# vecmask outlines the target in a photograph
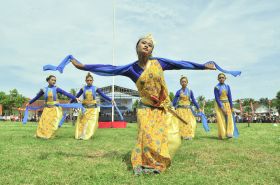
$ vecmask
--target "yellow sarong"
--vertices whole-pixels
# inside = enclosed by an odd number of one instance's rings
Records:
[[[190,139],[195,137],[195,133],[196,125],[197,123],[195,118],[190,108],[177,108],[176,111],[177,114],[189,123],[188,125],[185,124],[180,121],[179,128],[180,126],[180,134],[183,139]]]
[[[45,139],[49,139],[53,137],[54,137],[55,133],[58,128],[59,122],[61,121],[62,117],[62,108],[54,105],[59,102],[55,101],[54,100],[54,96],[52,91],[50,91],[46,92],[47,93],[46,106],[43,110],[42,114],[37,127],[36,133],[36,137]]]
[[[180,133],[181,137],[184,139],[190,139],[194,138],[195,134],[196,125],[197,123],[195,118],[190,108],[190,97],[182,92],[181,91],[178,104],[178,108],[176,109],[176,113],[186,121],[190,124],[185,125],[187,124],[182,123],[182,121],[179,121]]]
[[[168,112],[166,107],[170,106],[170,101],[166,85],[164,80],[162,68],[157,60],[149,60],[145,69],[139,78],[136,83],[141,98],[141,102],[144,106],[142,108],[138,108],[137,113],[138,131],[136,147],[132,150],[131,159],[132,164],[135,174],[148,173],[159,173],[165,170],[171,163],[171,156],[175,154],[175,152],[181,143],[178,124],[178,119],[173,116]]]
[[[234,124],[233,120],[232,113],[229,102],[223,102],[223,106],[225,107],[227,114],[228,115],[224,115],[223,111],[222,110],[215,101],[215,110],[217,118],[218,133],[218,137],[221,139],[225,138],[226,137],[233,137],[234,128]]]
[[[76,139],[88,140],[89,139],[93,136],[98,127],[98,121],[100,109],[98,108],[86,108],[86,110],[84,114],[83,114],[80,112],[76,123],[75,138]]]
[[[85,92],[85,96],[83,102],[83,104],[86,108],[86,110],[84,114],[82,114],[80,110],[79,115],[76,122],[75,137],[75,139],[79,139],[86,140],[90,139],[94,134],[98,127],[98,123],[100,108],[96,107],[96,104],[97,103],[91,89],[87,90],[83,89],[87,92]],[[90,107],[88,108],[86,107],[90,105],[93,106],[95,106],[95,107]]]
[[[49,139],[53,137],[55,133],[55,132],[58,128],[59,123],[62,118],[62,109],[63,108],[54,106],[52,107],[45,107],[42,114],[38,124],[36,133],[36,137],[40,138]]]
[[[232,112],[229,101],[228,100],[227,92],[226,90],[222,90],[220,97],[220,99],[226,111],[226,116],[223,112],[222,110],[218,105],[216,101],[215,104],[215,109],[217,120],[218,131],[218,135],[219,139],[224,139],[222,138],[229,137],[229,138],[233,137],[234,127],[234,123],[232,115]]]

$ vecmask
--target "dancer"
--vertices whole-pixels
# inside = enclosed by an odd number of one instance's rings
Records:
[[[232,108],[233,108],[230,86],[224,83],[226,79],[226,75],[223,73],[219,73],[218,78],[219,84],[216,85],[214,89],[215,101],[215,105],[214,105],[216,113],[217,120],[218,134],[218,138],[220,139],[224,139],[225,137],[229,138],[233,138],[234,132],[237,132],[237,128],[234,121]]]
[[[62,108],[59,106],[57,106],[58,102],[57,92],[68,97],[72,99],[72,101],[76,97],[71,94],[66,92],[60,88],[55,86],[56,82],[56,77],[52,75],[51,75],[46,78],[47,83],[48,81],[48,86],[43,89],[41,89],[37,95],[26,105],[27,107],[44,95],[45,105],[40,119],[38,124],[36,133],[36,137],[40,138],[49,139],[53,137],[54,137],[55,133],[62,118]]]
[[[76,123],[75,138],[76,139],[88,140],[89,139],[93,136],[95,132],[98,127],[98,121],[100,109],[97,105],[96,100],[96,92],[103,98],[108,101],[111,101],[113,105],[114,103],[111,98],[102,93],[101,89],[97,88],[97,87],[92,85],[93,83],[93,76],[89,73],[88,73],[85,80],[87,85],[80,89],[80,90],[76,96],[78,98],[82,95],[83,95],[83,99],[82,103],[86,110],[84,114],[79,113],[79,115]]]
[[[173,106],[176,107],[176,111],[178,115],[184,118],[189,124],[187,125],[181,122],[180,121],[179,127],[180,125],[180,134],[183,139],[187,140],[191,140],[193,139],[195,135],[196,124],[196,119],[194,115],[191,107],[191,103],[193,103],[197,109],[201,112],[201,110],[195,98],[194,97],[193,91],[191,90],[187,87],[188,83],[188,80],[186,76],[182,76],[180,79],[180,83],[182,87],[181,89],[177,91],[175,97],[173,101]]]
[[[131,154],[131,161],[135,174],[150,173],[159,173],[165,170],[171,163],[171,156],[180,144],[180,138],[178,124],[178,120],[170,112],[174,113],[171,109],[171,103],[168,94],[168,92],[163,73],[164,69],[165,70],[194,69],[192,70],[218,69],[234,75],[239,75],[240,71],[226,71],[222,69],[216,64],[213,61],[205,64],[200,64],[184,61],[175,61],[163,58],[158,58],[152,57],[152,52],[154,48],[154,42],[152,37],[149,35],[139,39],[136,45],[136,49],[138,57],[137,61],[124,66],[116,66],[100,64],[94,64],[84,65],[79,62],[70,55],[65,58],[58,66],[48,65],[44,66],[44,70],[58,70],[62,73],[65,66],[71,61],[74,66],[79,69],[92,72],[99,75],[107,76],[120,75],[128,77],[136,84],[141,100],[137,111],[138,133],[136,145]]]

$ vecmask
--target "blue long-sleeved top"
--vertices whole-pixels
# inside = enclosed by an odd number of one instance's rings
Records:
[[[68,97],[73,100],[74,98],[75,100],[75,96],[65,91],[60,88],[57,87],[56,89],[57,93],[63,94],[64,95]],[[33,99],[29,101],[29,104],[31,104],[35,102],[37,100],[42,96],[43,96],[45,92],[43,91],[45,90],[41,89],[40,90],[37,94]]]
[[[177,103],[180,97],[180,92],[181,94],[182,89],[181,89],[177,91],[174,98],[173,102],[173,106],[176,107],[177,105]],[[198,110],[200,108],[195,98],[194,99],[194,94],[192,90],[190,90],[190,97],[191,101],[195,106]]]
[[[224,107],[222,102],[220,98],[221,98],[222,92],[223,90],[226,91],[227,99],[229,101],[231,109],[233,106],[232,101],[232,97],[231,93],[230,86],[226,84],[222,84],[220,83],[216,85],[214,89],[214,91],[215,99],[219,107],[222,108]]]
[[[97,88],[96,92],[103,98],[109,101],[112,101],[112,99],[104,94],[101,90],[100,88]],[[78,98],[82,95],[84,91],[82,87],[78,93],[77,93],[76,97]]]
[[[117,66],[98,64],[88,64],[84,65],[84,69],[83,70],[87,71],[91,71],[100,75],[108,76],[119,75],[125,76],[128,77],[136,83],[137,80],[140,76],[144,70],[139,66],[137,60],[135,63],[129,64],[125,66]],[[160,64],[163,70],[173,70],[186,69],[201,70],[206,69],[204,64],[199,64],[191,62],[183,61],[175,61],[163,58],[150,58],[152,59],[156,59]]]

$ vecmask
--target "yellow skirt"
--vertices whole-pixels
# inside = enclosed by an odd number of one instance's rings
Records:
[[[181,143],[177,118],[174,118],[170,113],[166,113],[162,110],[158,109],[146,108],[142,108],[137,110],[138,133],[136,147],[132,150],[131,159],[132,164],[135,174],[148,173],[159,173],[165,170],[171,163],[171,155],[173,155]]]
[[[197,123],[195,118],[191,110],[192,109],[186,108],[177,108],[176,111],[177,114],[181,117],[188,123],[190,123],[187,125],[185,124],[180,121],[179,120],[180,134],[183,139],[190,139],[195,137],[195,131]]]
[[[100,109],[98,108],[86,108],[86,110],[84,114],[83,115],[80,111],[78,118],[77,119],[75,133],[75,139],[79,139],[86,140],[90,139],[94,134],[98,127],[98,121]]]
[[[225,107],[227,114],[227,116],[225,116],[222,110],[215,101],[215,109],[217,118],[218,136],[221,140],[222,139],[226,137],[233,137],[234,128],[234,124],[233,120],[232,113],[229,102],[224,102],[223,105]]]
[[[53,137],[55,133],[55,132],[58,128],[58,125],[60,121],[62,118],[62,109],[63,108],[54,106],[55,107],[45,107],[43,110],[43,112],[39,121],[36,133],[36,137],[40,138],[49,139]]]

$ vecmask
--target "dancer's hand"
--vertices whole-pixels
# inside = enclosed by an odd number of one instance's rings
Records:
[[[209,62],[205,64],[205,68],[211,70],[216,70],[216,68],[213,62]]]
[[[76,98],[77,103],[80,103],[81,102],[79,98]]]
[[[198,111],[201,112],[202,112],[202,109],[200,107]]]
[[[112,105],[116,105],[116,102],[113,100],[111,101]]]
[[[227,112],[225,108],[222,108],[222,113],[223,111],[224,115],[227,115]]]
[[[30,105],[29,102],[25,104],[26,107]]]
[[[80,63],[75,59],[70,59],[70,61],[76,68],[80,69],[84,69],[84,65]]]

